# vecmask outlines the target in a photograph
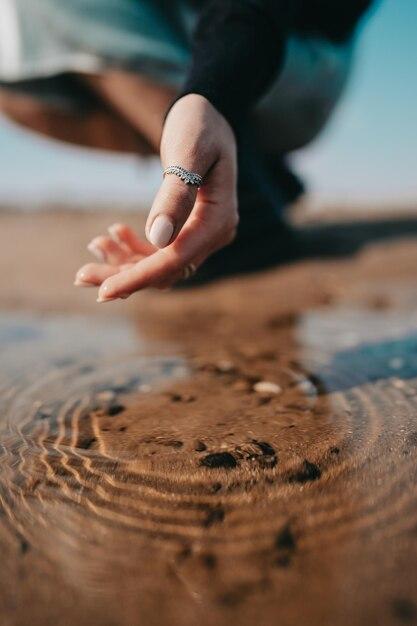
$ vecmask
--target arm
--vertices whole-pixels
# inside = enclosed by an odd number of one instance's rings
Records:
[[[290,19],[290,7],[295,3],[290,0],[211,0],[202,15],[195,33],[192,62],[185,84],[178,99],[187,94],[194,93],[200,94],[210,101],[223,116],[234,126],[244,117],[248,110],[267,89],[281,69],[284,58],[285,41]]]
[[[161,144],[161,159],[163,167],[180,165],[203,176],[206,184],[199,191],[186,185],[174,176],[167,176],[163,181],[153,204],[147,223],[147,237],[154,247],[135,241],[132,250],[142,258],[133,255],[130,263],[125,263],[119,268],[105,267],[94,281],[84,275],[83,280],[100,285],[99,301],[106,301],[125,296],[150,286],[169,286],[181,277],[186,266],[191,263],[197,267],[210,255],[233,240],[238,222],[236,185],[237,172],[235,131],[256,100],[264,93],[282,66],[284,55],[286,35],[293,20],[290,10],[297,0],[212,0],[204,11],[197,29],[192,65],[183,91],[170,110],[165,122]],[[321,11],[330,10],[336,0],[320,0]],[[345,0],[346,5],[337,3],[338,8],[349,6],[350,0]],[[320,24],[320,15],[314,12],[314,19]],[[305,0],[309,8],[314,0]],[[356,0],[365,4],[368,0]],[[309,23],[303,24],[309,31]]]
[[[233,240],[238,223],[236,142],[233,130],[272,81],[282,65],[289,6],[293,0],[212,0],[204,12],[197,28],[192,66],[184,89],[166,117],[160,149],[162,166],[180,165],[203,176],[204,184],[200,190],[186,185],[175,176],[165,176],[156,196],[147,221],[146,234],[152,246],[145,249],[140,242],[134,241],[133,251],[143,257],[138,260],[134,253],[130,262],[117,267],[104,266],[94,278],[84,267],[76,278],[84,283],[101,284],[98,301],[103,302],[123,297],[150,286],[166,287],[180,279],[189,263],[197,267],[209,256]]]
[[[249,109],[266,91],[278,74],[284,62],[286,37],[291,29],[310,34],[322,36],[336,42],[344,41],[351,36],[359,21],[374,2],[370,0],[343,0],[338,2],[334,0],[211,0],[201,15],[194,37],[192,63],[185,83],[178,98],[191,93],[200,94],[210,101],[232,126],[237,127]]]

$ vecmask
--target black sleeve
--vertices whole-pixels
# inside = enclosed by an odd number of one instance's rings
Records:
[[[336,42],[343,41],[351,35],[359,20],[372,3],[372,0],[209,0],[202,13],[195,33],[191,66],[185,83],[178,98],[191,93],[197,93],[206,97],[226,118],[236,128],[252,106],[266,91],[280,71],[283,65],[287,35],[293,30],[313,36],[322,36]]]
[[[197,93],[207,98],[229,121],[235,128],[244,117],[249,109],[268,88],[280,70],[283,63],[286,37],[288,32],[291,0],[211,0],[203,11],[195,33],[192,60],[187,79],[179,97],[192,93]]]

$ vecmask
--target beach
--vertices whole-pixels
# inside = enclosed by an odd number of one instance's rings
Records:
[[[316,240],[315,255],[259,274],[234,278],[197,289],[142,293],[121,302],[96,305],[94,290],[73,288],[74,273],[88,258],[85,243],[116,220],[141,228],[140,219],[115,212],[0,213],[3,238],[0,260],[4,272],[0,297],[0,443],[0,613],[2,626],[50,625],[151,626],[231,625],[379,626],[417,623],[417,499],[415,493],[417,465],[417,296],[415,270],[417,262],[417,217],[411,215],[340,221],[307,225]],[[319,243],[338,238],[346,244],[339,255]]]

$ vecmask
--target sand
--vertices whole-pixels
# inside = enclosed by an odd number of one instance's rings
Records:
[[[412,238],[413,223],[339,225],[355,253],[337,258],[306,260],[266,272],[186,292],[140,294],[126,302],[96,306],[93,291],[72,288],[73,272],[87,258],[85,242],[120,214],[66,214],[0,215],[2,274],[8,276],[1,289],[0,422],[0,613],[2,626],[96,625],[111,626],[271,625],[348,626],[417,623],[417,503],[415,493],[417,465],[417,293],[416,286],[417,240]],[[384,240],[388,227],[396,237]]]

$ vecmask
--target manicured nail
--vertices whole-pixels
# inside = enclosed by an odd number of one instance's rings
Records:
[[[122,294],[122,295],[111,297],[103,297],[99,296],[96,301],[98,303],[103,303],[110,302],[115,300],[122,299],[124,300],[128,298],[132,294]]]
[[[170,241],[174,231],[174,225],[171,219],[166,216],[162,214],[157,216],[153,222],[150,230],[148,240],[154,245],[159,248],[165,247]]]
[[[103,303],[115,300],[119,298],[119,296],[114,296],[108,295],[109,287],[105,285],[102,285],[99,291],[97,301],[99,303]]]
[[[98,303],[105,303],[113,301],[119,299],[116,297],[112,297],[104,298],[98,297],[96,301]]]
[[[74,286],[79,287],[77,286],[85,287],[89,287],[93,286],[91,282],[85,280],[85,271],[81,269],[76,274],[74,282]]]
[[[122,225],[118,223],[115,223],[108,228],[108,231],[111,236],[117,243],[121,244],[122,242],[119,235],[119,229]]]
[[[88,251],[96,257],[99,261],[104,262],[106,261],[106,257],[103,251],[94,240],[93,241],[89,243],[87,247]]]
[[[100,291],[98,295],[97,302],[98,303],[103,303],[113,301],[118,299],[120,297],[118,296],[108,296]]]

